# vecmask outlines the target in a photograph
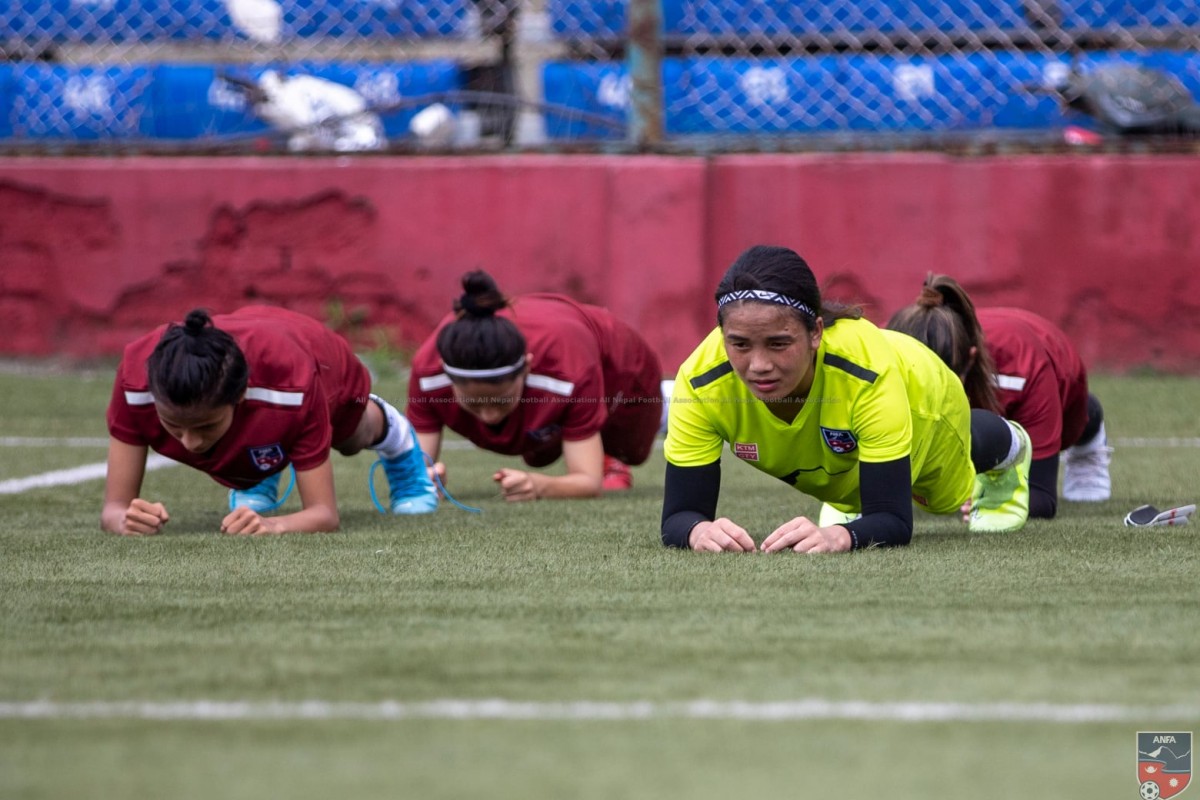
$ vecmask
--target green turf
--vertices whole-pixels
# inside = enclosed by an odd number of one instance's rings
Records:
[[[918,725],[891,723],[580,722],[228,723],[122,723],[0,722],[0,796],[30,798],[177,798],[181,800],[229,800],[359,798],[477,798],[523,800],[533,797],[608,800],[615,798],[1013,798],[1137,798],[1133,736],[1128,726],[1064,726],[1020,724]]]
[[[485,510],[477,517],[447,506],[430,518],[386,519],[372,509],[363,483],[371,459],[334,457],[344,522],[342,533],[241,539],[219,535],[225,493],[211,479],[179,467],[148,474],[145,495],[166,501],[173,519],[161,537],[128,540],[98,532],[101,481],[0,497],[0,701],[424,701],[438,698],[622,702],[848,700],[1200,706],[1199,528],[1132,530],[1120,525],[1124,512],[1142,502],[1196,501],[1200,449],[1120,447],[1113,462],[1114,499],[1098,505],[1062,504],[1059,520],[1033,523],[1016,535],[969,536],[957,521],[920,516],[913,546],[835,556],[700,555],[664,550],[656,538],[662,483],[662,453],[636,472],[633,492],[601,500],[511,505],[500,500],[487,476],[506,459],[471,451],[447,451],[455,496]],[[0,797],[522,797],[1016,797],[1034,794],[1075,798],[1136,797],[1133,736],[1137,729],[1192,730],[1197,719],[1117,723],[605,721],[154,722],[135,720],[0,720]],[[106,377],[0,375],[0,436],[100,436],[110,383]],[[1113,437],[1198,437],[1200,381],[1178,377],[1096,378]],[[721,509],[760,539],[787,516],[815,512],[817,504],[739,464],[726,468]],[[96,448],[8,448],[0,480],[103,459]],[[395,379],[379,387],[391,398],[402,394]]]

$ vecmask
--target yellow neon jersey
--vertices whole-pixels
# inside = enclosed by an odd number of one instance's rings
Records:
[[[734,373],[725,351],[721,329],[715,328],[680,367],[671,401],[665,451],[669,463],[686,468],[717,462],[727,441],[733,454],[754,467],[844,511],[860,511],[858,462],[889,462],[907,455],[911,458],[914,498],[935,513],[954,513],[971,495],[974,471],[970,458],[970,408],[960,381],[931,350],[910,336],[879,329],[867,320],[842,319],[825,329],[818,353],[814,380],[804,407],[790,424],[776,417]]]

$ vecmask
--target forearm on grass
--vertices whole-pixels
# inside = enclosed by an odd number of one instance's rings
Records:
[[[665,547],[689,548],[689,533],[699,522],[715,520],[721,480],[720,460],[710,464],[697,467],[684,467],[668,464],[666,469],[663,507],[661,521],[661,538]]]
[[[906,545],[911,541],[913,525],[911,468],[909,456],[889,462],[877,463],[859,462],[862,517],[844,525],[851,533],[851,549],[860,549],[872,546],[891,546]]]

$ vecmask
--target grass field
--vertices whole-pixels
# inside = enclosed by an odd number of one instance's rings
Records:
[[[1135,731],[1190,731],[1200,726],[1200,528],[1128,530],[1120,522],[1130,507],[1200,501],[1200,379],[1147,376],[1095,379],[1115,443],[1113,500],[1098,505],[1060,505],[1060,517],[1009,535],[971,536],[956,521],[919,515],[913,546],[834,556],[701,555],[664,550],[657,541],[663,466],[661,451],[636,473],[632,493],[593,501],[505,505],[487,478],[504,459],[464,448],[446,453],[456,497],[485,511],[476,516],[446,505],[430,518],[388,519],[373,510],[364,484],[370,458],[334,459],[344,521],[341,534],[230,539],[217,533],[225,491],[201,474],[177,466],[149,473],[144,495],[165,501],[173,517],[166,535],[139,540],[98,531],[102,480],[0,495],[0,798],[160,797],[165,798],[662,798],[1137,798]],[[0,487],[28,476],[102,461],[110,374],[14,373],[0,374]],[[721,509],[760,539],[787,516],[815,512],[817,504],[739,464],[726,467]],[[400,398],[403,384],[392,378],[378,388]]]

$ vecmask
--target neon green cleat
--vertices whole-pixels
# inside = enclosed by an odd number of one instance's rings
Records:
[[[851,511],[843,511],[827,503],[822,503],[819,514],[819,518],[817,523],[819,527],[827,527],[835,525],[842,525],[860,518],[862,513]]]
[[[1005,470],[994,470],[976,475],[968,529],[973,532],[1010,532],[1020,530],[1027,521],[1030,501],[1029,476],[1032,457],[1032,446],[1027,432],[1018,424],[1009,420],[1010,425],[1017,431],[1021,439],[1021,451],[1016,464]]]

